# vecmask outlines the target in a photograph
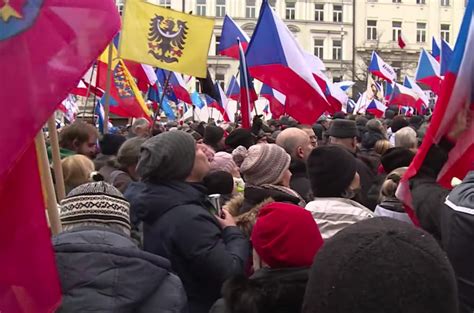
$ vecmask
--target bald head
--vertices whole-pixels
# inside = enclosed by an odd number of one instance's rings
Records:
[[[278,135],[276,139],[276,144],[280,146],[294,159],[299,159],[306,160],[313,149],[309,135],[304,131],[300,129],[296,128],[287,128]]]

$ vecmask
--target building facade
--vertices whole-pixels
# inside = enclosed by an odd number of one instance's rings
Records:
[[[288,27],[304,50],[308,52],[313,53],[322,59],[326,65],[328,76],[336,81],[341,80],[341,74],[345,76],[344,79],[350,79],[351,75],[348,69],[352,63],[353,55],[353,0],[269,0],[270,4]],[[157,4],[181,11],[184,3],[184,11],[199,15],[217,18],[209,52],[208,64],[211,76],[223,86],[227,86],[232,76],[238,73],[238,61],[230,58],[216,55],[222,29],[223,19],[226,13],[232,17],[239,26],[250,36],[255,28],[262,0],[149,0],[149,2]],[[255,89],[260,90],[258,84]]]
[[[402,81],[405,75],[414,76],[416,69],[420,50],[423,48],[431,51],[432,36],[438,39],[443,38],[453,46],[457,37],[467,1],[463,0],[356,0],[355,28],[356,80],[363,82],[366,70],[369,63],[372,51],[376,50],[385,61],[393,66],[397,72],[398,80]],[[407,45],[402,50],[398,44],[398,38],[400,34]]]

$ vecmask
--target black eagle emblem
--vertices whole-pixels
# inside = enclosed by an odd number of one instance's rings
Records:
[[[165,19],[163,16],[155,15],[155,17],[151,19],[150,23],[149,34],[148,32],[149,49],[148,53],[152,55],[158,60],[168,63],[178,62],[183,53],[186,42],[186,38],[188,27],[187,22],[173,19],[169,17]]]

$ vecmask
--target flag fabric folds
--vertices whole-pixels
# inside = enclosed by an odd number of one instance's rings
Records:
[[[396,79],[396,73],[391,66],[382,60],[374,50],[372,53],[370,65],[369,65],[368,69],[372,74],[385,80],[389,82],[394,82]]]
[[[180,100],[191,105],[192,101],[183,78],[180,73],[172,72],[165,70],[161,69],[157,69],[156,71],[158,79],[159,84],[163,87],[165,86],[166,80],[169,77],[166,90],[166,94],[168,98],[172,101],[176,103]]]
[[[367,112],[374,115],[375,117],[379,118],[383,117],[384,114],[387,108],[383,103],[375,99],[373,99],[369,104],[367,107],[366,112]]]
[[[234,119],[229,109],[228,104],[228,100],[224,92],[219,83],[216,82],[215,85],[217,92],[218,96],[216,100],[217,100],[220,106],[223,110],[223,114],[221,111],[224,121],[228,122]]]
[[[474,123],[467,123],[467,127],[460,133],[458,138],[448,138],[452,127],[458,125],[459,117],[472,118],[474,114],[474,99],[472,89],[474,82],[474,56],[471,52],[474,48],[474,23],[472,19],[474,11],[474,1],[469,1],[467,6],[453,54],[451,63],[445,76],[432,118],[430,125],[426,133],[422,144],[400,183],[396,196],[406,204],[407,211],[412,217],[414,215],[409,186],[409,179],[417,174],[431,146],[437,144],[444,138],[452,141],[455,145],[449,153],[447,162],[445,163],[438,176],[437,181],[442,185],[449,188],[452,177],[463,179],[467,172],[473,169],[474,151]]]
[[[45,207],[34,140],[38,132],[74,87],[120,28],[120,19],[113,1],[86,0],[73,3],[63,0],[44,1],[31,1],[18,11],[18,16],[1,16],[0,21],[0,66],[3,80],[0,89],[0,106],[5,117],[3,123],[4,131],[0,132],[0,142],[8,145],[8,149],[0,154],[0,196],[2,200],[0,207],[0,249],[2,253],[0,265],[3,270],[0,280],[0,312],[28,312],[43,313],[55,311],[60,302],[61,292],[45,214]],[[94,28],[84,26],[84,20]]]
[[[345,91],[347,91],[356,83],[352,81],[343,81],[341,82],[337,82],[333,84],[338,87],[342,90]]]
[[[406,45],[406,42],[402,34],[401,33],[398,37],[398,44],[401,49],[404,49]]]
[[[110,112],[119,116],[126,117],[131,117],[138,118],[143,117],[149,119],[152,113],[151,112],[146,105],[141,93],[123,61],[117,57],[117,53],[115,48],[112,44],[112,60],[110,99]],[[107,70],[108,64],[108,51],[109,47],[100,55],[98,63],[97,86],[106,91]]]
[[[206,77],[207,57],[213,31],[214,21],[213,19],[190,15],[138,0],[130,0],[126,2],[123,19],[123,25],[120,38],[119,53],[121,58],[149,65],[198,77]]]
[[[427,108],[429,104],[429,100],[427,96],[417,83],[416,83],[414,79],[406,75],[404,81],[403,85],[408,88],[409,88],[418,95],[419,99],[416,101],[418,102],[415,107],[416,107],[420,113],[423,108]]]
[[[434,92],[437,94],[439,91],[441,81],[440,72],[440,67],[439,63],[435,60],[433,56],[432,56],[423,49],[422,50],[419,59],[418,66],[416,72],[416,81],[424,84],[429,87]]]
[[[402,85],[395,83],[394,85],[392,94],[388,104],[392,105],[405,106],[410,106],[415,108],[418,110],[420,110],[419,104],[418,99],[419,101],[419,96],[411,89]]]
[[[237,39],[239,39],[242,45],[244,52],[246,51],[250,39],[246,33],[240,28],[230,16],[226,15],[224,19],[219,45],[217,51],[219,55],[229,56],[230,57],[238,60],[239,58]]]
[[[269,101],[269,106],[271,114],[273,119],[279,119],[285,112],[285,106],[286,96],[276,90],[265,84],[262,84],[262,87],[260,91],[260,96],[263,97]]]
[[[194,106],[199,107],[197,108],[201,109],[206,105],[201,98],[198,92],[194,91],[191,95],[192,102]]]
[[[445,75],[451,62],[453,51],[450,45],[443,39],[441,43],[441,47],[440,68],[440,75],[443,76]]]
[[[263,1],[258,21],[246,54],[250,75],[286,95],[286,113],[302,123],[307,124],[313,124],[321,114],[325,112],[328,104],[323,92],[315,80],[306,60],[305,53],[296,41],[292,33],[271,7],[267,1]]]
[[[240,88],[239,83],[233,75],[228,86],[226,94],[227,98],[229,98],[238,101],[240,98]]]
[[[441,54],[441,50],[439,45],[437,41],[433,35],[432,40],[432,50],[431,54],[435,60],[439,62],[440,60]]]
[[[255,99],[254,100],[251,94],[253,90],[253,86],[251,78],[249,75],[246,58],[241,44],[239,40],[238,44],[239,48],[240,66],[239,64],[240,82],[240,95],[241,93],[240,101],[240,105],[242,120],[242,127],[248,129],[251,127],[251,107],[253,107]]]

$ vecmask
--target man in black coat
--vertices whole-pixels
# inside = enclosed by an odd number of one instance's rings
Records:
[[[167,257],[171,262],[172,268],[182,280],[188,297],[190,313],[207,313],[214,302],[219,298],[222,284],[233,275],[243,274],[249,255],[249,242],[235,225],[233,218],[225,209],[220,217],[213,214],[213,207],[206,195],[206,188],[200,183],[210,168],[203,146],[196,143],[191,135],[180,131],[170,131],[147,140],[143,145],[137,169],[143,181],[126,190],[131,203],[132,214],[143,222],[144,240],[144,249],[149,252]],[[133,191],[134,195],[128,194],[129,190]]]
[[[290,187],[299,194],[301,195],[306,202],[312,201],[310,181],[309,180],[306,167],[306,161],[313,148],[310,137],[306,132],[301,129],[295,128],[287,128],[280,133],[276,139],[276,144],[280,146],[290,155],[291,159],[290,167],[289,167],[291,174]]]

